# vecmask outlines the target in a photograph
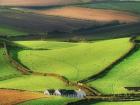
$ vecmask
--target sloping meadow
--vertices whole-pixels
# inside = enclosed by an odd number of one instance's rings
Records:
[[[133,46],[133,45],[129,40],[131,39],[127,38],[123,38],[121,39],[117,39],[101,41],[85,43],[80,43],[73,45],[75,46],[58,48],[51,49],[50,46],[48,50],[38,50],[40,49],[32,50],[16,49],[10,50],[11,54],[13,54],[14,59],[18,60],[18,61],[30,69],[34,71],[46,73],[54,73],[59,74],[66,77],[71,80],[76,81],[83,79],[98,73],[115,61],[127,53]],[[45,42],[49,44],[44,44],[43,47],[44,48],[44,45],[47,45],[46,48],[47,49],[47,48],[51,43]],[[23,40],[22,45],[24,45],[24,41]],[[27,40],[25,45],[27,45]],[[34,40],[33,43],[35,43]],[[30,42],[29,42],[30,44],[32,43]],[[52,46],[51,46],[52,48],[54,47]],[[20,43],[22,42],[17,42]],[[59,43],[62,44],[64,43]]]

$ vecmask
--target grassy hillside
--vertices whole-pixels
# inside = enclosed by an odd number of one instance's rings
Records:
[[[36,49],[46,49],[50,50],[55,49],[66,48],[76,46],[81,44],[77,43],[74,43],[64,42],[50,41],[16,41],[16,43],[24,46],[29,48]]]
[[[118,39],[101,41],[93,43],[82,43],[76,46],[65,48],[49,50],[11,50],[11,52],[15,58],[16,59],[18,59],[22,64],[27,66],[29,68],[34,71],[52,73],[57,73],[61,75],[65,76],[71,80],[76,80],[74,81],[80,80],[97,73],[109,65],[115,60],[122,56],[124,54],[129,51],[132,46],[132,43],[129,42],[129,38],[121,38],[123,39]]]
[[[79,20],[75,19],[71,19],[62,17],[52,16],[47,16],[35,14],[30,12],[22,11],[6,8],[0,8],[0,20],[1,26],[7,26],[8,28],[8,32],[5,28],[0,30],[2,34],[9,35],[11,34],[11,30],[9,33],[9,30],[16,29],[16,30],[20,30],[22,32],[18,32],[18,34],[22,35],[20,34],[23,32],[27,32],[27,34],[41,34],[46,35],[47,32],[59,31],[60,32],[71,32],[73,30],[77,30],[77,29],[90,27],[96,25],[94,21]],[[10,28],[11,26],[11,29],[9,29]],[[17,34],[17,32],[15,33],[16,34]]]
[[[124,93],[129,92],[123,87],[133,87],[140,86],[140,77],[139,79],[140,71],[139,61],[140,59],[140,49],[137,51],[136,51],[133,55],[129,57],[119,64],[114,67],[106,76],[102,78],[97,80],[90,83],[89,84],[94,87],[95,87],[100,91],[103,93]]]
[[[119,2],[120,1],[116,2],[108,1],[110,2],[99,2],[87,4],[79,5],[79,6],[91,8],[95,8],[110,9],[119,10],[123,11],[121,10],[126,11],[140,14],[140,1],[135,2],[137,1],[126,2],[128,1],[124,2],[121,1]]]
[[[27,76],[24,76],[11,79],[3,81],[0,81],[0,88],[4,88],[17,89],[25,90],[34,91],[43,91],[47,89],[69,89],[72,87],[66,86],[66,84],[64,82],[58,79],[52,77],[36,76],[31,75]]]
[[[66,103],[76,101],[77,99],[70,98],[58,97],[52,97],[48,98],[44,98],[35,100],[28,101],[17,105],[65,105]]]
[[[16,77],[19,76],[21,76],[21,73],[17,71],[14,67],[12,67],[5,55],[4,53],[4,49],[0,47],[0,81],[3,80]]]
[[[16,28],[5,26],[0,26],[0,36],[6,36],[6,35],[10,36],[14,36],[23,35],[27,35],[29,33],[23,32],[21,31]]]

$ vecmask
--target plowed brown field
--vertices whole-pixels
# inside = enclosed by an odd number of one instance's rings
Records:
[[[13,90],[0,89],[0,105],[11,105],[26,101],[28,100],[41,98],[46,97],[44,94],[32,92],[25,91]]]
[[[37,10],[36,13],[38,13],[48,15],[53,15],[66,17],[79,19],[92,20],[99,21],[108,22],[117,20],[121,22],[127,22],[125,23],[136,22],[140,20],[140,18],[139,17],[133,14],[125,12],[118,11],[112,10],[95,9],[86,8],[78,7],[74,7],[70,6],[72,7],[66,7],[54,9],[46,10]]]

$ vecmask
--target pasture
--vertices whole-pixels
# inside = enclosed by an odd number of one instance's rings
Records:
[[[81,103],[78,105],[140,105],[139,97],[140,93],[139,89],[140,85],[140,62],[140,48],[139,44],[140,36],[139,38],[140,30],[140,1],[114,1],[82,0],[0,0],[0,38],[3,40],[0,43],[0,105],[66,105],[72,101],[71,105]],[[85,92],[87,95],[84,100],[65,96],[62,94],[62,96],[46,95],[43,94],[46,89],[52,89],[56,90],[63,89],[66,94],[65,88],[67,90],[74,95],[73,90],[79,90],[79,95]],[[6,50],[2,44],[5,41],[9,56],[13,58],[14,64],[6,55]],[[137,90],[127,90],[126,87]],[[23,75],[22,71],[29,72]],[[132,101],[137,100],[139,101]]]
[[[16,28],[5,26],[0,26],[0,35],[3,36],[7,36],[5,35],[12,36],[25,35],[29,34],[25,32],[23,32],[21,31]]]
[[[48,50],[17,50],[10,50],[11,54],[13,54],[14,59],[16,59],[22,63],[24,65],[30,69],[34,71],[46,73],[54,73],[59,74],[66,77],[71,80],[76,81],[83,79],[98,73],[101,71],[113,62],[128,52],[133,46],[133,45],[129,40],[129,38],[123,38],[121,39],[107,40],[103,41],[87,43],[82,43],[75,46],[64,48]],[[46,47],[46,49],[48,45],[49,46],[48,44]],[[23,42],[22,45],[24,45]]]
[[[4,88],[17,89],[23,90],[34,91],[45,91],[47,89],[71,89],[72,87],[67,86],[65,83],[57,78],[45,76],[37,76],[31,75],[27,75],[25,76],[19,77],[7,80],[1,81],[0,82],[0,88]]]
[[[73,47],[81,44],[79,43],[74,43],[70,42],[72,43],[67,42],[63,42],[53,41],[15,41],[16,44],[22,45],[29,48],[34,49],[46,49],[50,50],[57,49],[66,48]]]
[[[68,102],[72,102],[78,100],[73,98],[57,97],[52,97],[48,98],[44,98],[35,100],[28,101],[17,105],[64,105],[68,103]]]
[[[122,93],[127,93],[129,92],[130,94],[130,91],[128,91],[123,87],[131,87],[140,86],[140,77],[139,79],[140,71],[139,61],[140,59],[140,48],[139,50],[134,53],[134,54],[129,57],[125,59],[117,65],[105,76],[104,77],[99,79],[95,81],[93,81],[90,83],[88,84],[94,87],[103,93],[107,94]]]
[[[0,47],[0,81],[3,80],[12,78],[16,77],[21,76],[21,73],[16,70],[16,68],[12,67],[12,66],[8,60],[5,54],[5,52],[4,48]]]

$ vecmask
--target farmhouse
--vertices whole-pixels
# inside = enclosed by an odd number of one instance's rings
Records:
[[[77,96],[79,98],[83,98],[87,95],[86,94],[83,90],[79,89],[80,90],[76,90]]]
[[[51,89],[49,90],[45,90],[44,93],[46,95],[50,95],[63,96],[70,97],[83,98],[86,96],[86,93],[82,90],[81,89],[77,90],[68,90],[64,89],[56,90]]]
[[[59,96],[61,96],[61,92],[59,90],[55,90],[54,95]]]

